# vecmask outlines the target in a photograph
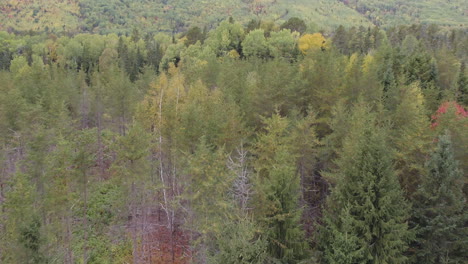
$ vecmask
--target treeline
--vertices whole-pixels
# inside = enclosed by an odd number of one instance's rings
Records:
[[[338,28],[333,32],[308,32],[299,18],[278,26],[273,23],[253,21],[245,27],[230,18],[209,32],[195,27],[177,37],[163,34],[141,35],[136,29],[130,36],[80,34],[72,37],[48,35],[20,36],[0,32],[0,262],[5,263],[404,263],[462,263],[467,257],[467,167],[468,75],[466,67],[468,36],[464,30],[447,31],[434,26],[403,26],[383,31],[376,28]]]

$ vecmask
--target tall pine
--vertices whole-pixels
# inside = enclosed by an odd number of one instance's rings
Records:
[[[255,153],[257,157],[255,168],[257,172],[257,177],[254,191],[257,196],[255,212],[258,220],[263,228],[263,233],[267,237],[269,258],[272,263],[287,263],[289,264],[298,263],[307,256],[308,246],[300,222],[302,211],[299,207],[300,189],[300,178],[296,169],[296,155],[293,154],[291,147],[291,141],[288,135],[288,130],[290,122],[276,113],[270,118],[264,120],[265,126],[265,132],[259,134],[255,147]]]
[[[439,137],[437,148],[426,165],[427,173],[426,177],[424,178],[415,198],[413,224],[419,227],[418,230],[416,244],[416,255],[417,263],[464,263],[468,258],[468,229],[465,224],[468,220],[468,211],[464,210],[466,206],[466,201],[463,194],[462,175],[462,171],[458,167],[458,162],[454,159],[454,155],[450,138],[448,134]]]
[[[333,188],[328,200],[323,220],[324,224],[320,229],[318,242],[319,248],[322,252],[322,263],[401,263],[405,261],[403,253],[407,247],[407,241],[411,234],[406,223],[409,207],[404,197],[393,168],[391,152],[386,144],[386,136],[382,128],[376,125],[374,115],[370,113],[367,108],[358,106],[351,117],[353,124],[343,142],[343,147],[336,162],[338,170],[328,175],[336,184]]]

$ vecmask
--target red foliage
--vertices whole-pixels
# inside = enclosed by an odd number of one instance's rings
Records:
[[[189,240],[187,235],[181,230],[175,230],[171,236],[171,231],[165,226],[159,226],[155,231],[150,234],[146,238],[150,243],[146,244],[147,248],[146,250],[150,252],[146,259],[144,259],[144,263],[157,264],[169,263],[174,264],[184,264],[189,263],[190,258],[189,245]]]
[[[468,117],[468,111],[462,106],[458,104],[454,101],[448,101],[441,104],[441,105],[434,115],[431,116],[432,120],[432,124],[431,127],[434,128],[438,126],[438,124],[437,120],[444,115],[452,111],[447,111],[450,109],[455,109],[455,116],[456,120],[459,120]]]
[[[191,258],[190,241],[190,232],[182,227],[180,222],[175,218],[174,228],[172,231],[167,224],[167,219],[164,215],[164,211],[160,209],[158,209],[145,216],[139,215],[137,222],[141,225],[145,226],[138,249],[140,263],[151,264],[188,264]],[[130,228],[129,232],[135,231]]]

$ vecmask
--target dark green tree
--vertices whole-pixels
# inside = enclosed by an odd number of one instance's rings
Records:
[[[382,129],[375,124],[376,120],[366,107],[359,106],[355,108],[354,112],[351,118],[354,124],[349,130],[348,136],[344,139],[343,147],[336,162],[338,168],[335,172],[328,174],[328,178],[336,183],[327,202],[327,207],[324,213],[324,225],[320,227],[318,235],[319,248],[322,252],[322,263],[403,263],[406,258],[403,254],[407,247],[407,242],[411,235],[406,222],[409,215],[409,206],[405,200],[393,168],[391,152],[386,144],[386,136]]]
[[[344,54],[348,54],[348,35],[346,29],[341,25],[335,30],[332,40],[333,45],[342,53]]]
[[[308,251],[308,246],[300,222],[302,211],[299,206],[300,190],[300,178],[297,173],[295,164],[296,160],[296,156],[292,152],[290,139],[287,135],[289,123],[288,119],[281,117],[277,112],[271,118],[264,120],[266,127],[266,131],[260,134],[256,146],[255,153],[258,157],[256,165],[257,176],[255,190],[258,199],[256,209],[257,217],[263,228],[263,233],[267,236],[269,258],[274,263],[298,263],[306,258]]]
[[[416,257],[417,263],[463,263],[468,257],[468,231],[466,227],[466,223],[468,219],[468,212],[466,209],[466,201],[463,194],[461,180],[462,182],[462,172],[458,167],[458,162],[454,159],[454,155],[450,138],[447,132],[445,135],[439,137],[437,148],[426,165],[427,171],[426,177],[424,178],[415,198],[413,224],[418,227],[417,239],[415,244],[416,250]]]
[[[195,44],[198,41],[203,42],[205,38],[205,36],[203,32],[200,28],[195,26],[196,27],[192,27],[186,32],[185,37],[188,39],[184,42],[187,46]]]
[[[466,68],[466,64],[462,61],[460,68],[459,76],[457,82],[457,101],[466,106],[468,105],[468,74]]]
[[[281,29],[289,29],[293,32],[296,31],[302,34],[307,30],[307,27],[304,21],[301,19],[297,17],[292,17],[289,19],[281,25]]]
[[[264,237],[257,233],[258,227],[248,216],[246,217],[239,217],[239,219],[231,220],[226,221],[223,225],[220,233],[216,236],[217,249],[216,253],[209,259],[208,263],[242,264],[264,264],[267,256],[267,242]]]

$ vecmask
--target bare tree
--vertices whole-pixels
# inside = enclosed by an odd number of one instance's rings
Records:
[[[233,159],[232,155],[230,155],[228,161],[227,166],[229,170],[233,172],[236,176],[233,186],[233,194],[235,199],[238,203],[242,212],[246,212],[249,208],[248,207],[248,203],[252,195],[252,185],[250,181],[250,175],[251,173],[248,167],[247,161],[248,159],[248,152],[244,148],[242,143],[241,146],[236,149],[236,157]]]

